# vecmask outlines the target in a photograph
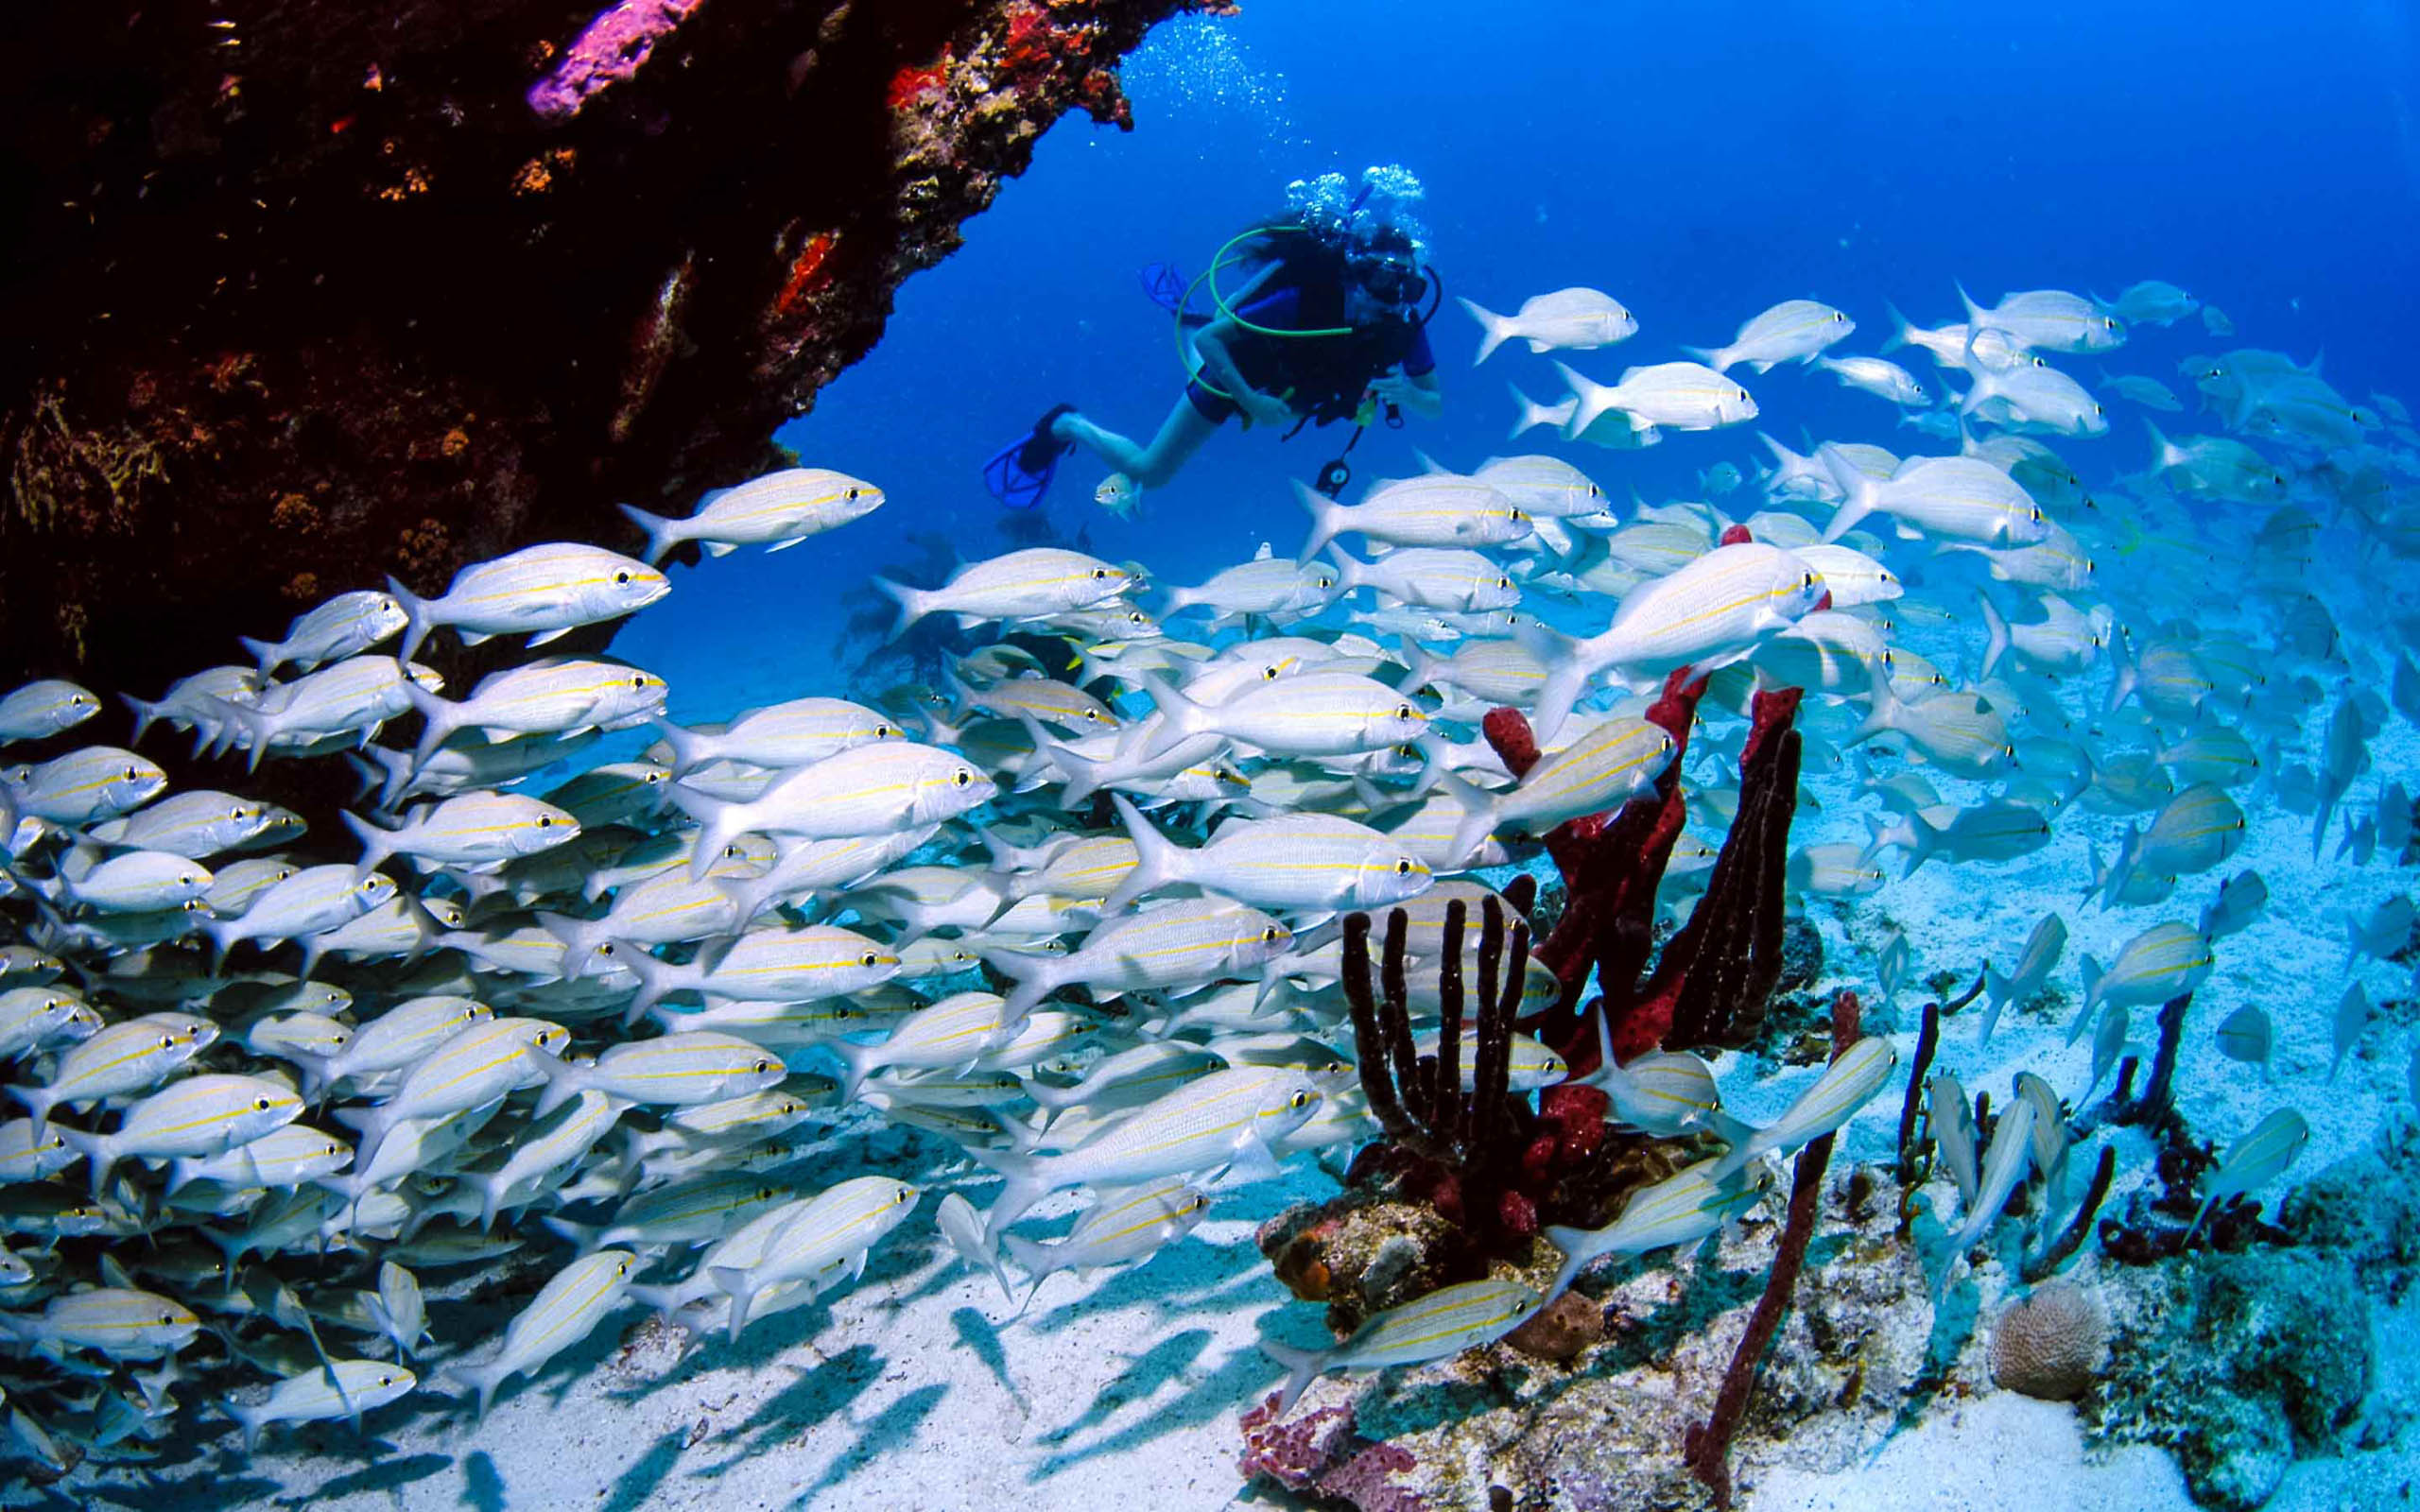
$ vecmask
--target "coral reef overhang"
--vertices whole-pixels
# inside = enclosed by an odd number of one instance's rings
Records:
[[[231,4],[216,7],[48,8],[25,15],[0,77],[0,687],[39,673],[147,690],[194,668],[195,647],[275,628],[328,593],[396,576],[433,591],[459,565],[545,538],[633,544],[614,503],[679,506],[767,466],[771,433],[877,339],[898,283],[956,248],[960,225],[1028,163],[1036,138],[1070,108],[1131,125],[1113,66],[1183,0],[627,0],[596,9],[510,0],[371,0],[338,7]]]

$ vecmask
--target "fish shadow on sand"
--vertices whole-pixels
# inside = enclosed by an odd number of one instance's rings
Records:
[[[213,1475],[189,1478],[177,1485],[172,1502],[166,1502],[180,1512],[191,1509],[268,1505],[285,1487],[275,1480],[260,1475]],[[98,1482],[79,1490],[79,1498],[73,1504],[84,1509],[102,1502],[145,1512],[156,1512],[166,1501],[159,1485],[147,1483],[139,1486]]]
[[[952,1312],[951,1320],[959,1343],[977,1357],[1011,1399],[1022,1402],[1023,1394],[1010,1374],[1006,1355],[998,1336],[1000,1325],[994,1325],[979,1309],[973,1306],[962,1306]]]
[[[399,1493],[404,1487],[441,1474],[456,1462],[451,1456],[434,1452],[391,1457],[392,1445],[371,1439],[362,1446],[372,1455],[374,1462],[350,1473],[313,1487],[298,1495],[275,1499],[278,1504],[303,1506],[321,1500],[374,1492]],[[314,1445],[310,1452],[315,1457],[324,1451]]]
[[[679,1461],[688,1440],[688,1429],[677,1427],[660,1436],[648,1453],[628,1468],[614,1483],[599,1504],[600,1512],[637,1512],[647,1505]]]
[[[1057,1333],[1103,1310],[1147,1305],[1166,1315],[1184,1315],[1196,1312],[1204,1303],[1253,1284],[1268,1276],[1267,1263],[1252,1245],[1210,1246],[1185,1241],[1143,1263],[1125,1266],[1086,1292],[1062,1292],[1062,1301],[1052,1302],[1047,1294],[1069,1285],[1056,1275],[1045,1280],[1045,1291],[1024,1323],[1039,1333]]]
[[[1172,1399],[1153,1402],[1131,1424],[1080,1446],[1063,1449],[1037,1464],[1028,1475],[1028,1482],[1042,1482],[1084,1460],[1132,1452],[1167,1435],[1189,1429],[1229,1412],[1249,1400],[1255,1389],[1266,1389],[1282,1372],[1253,1348],[1237,1349],[1205,1372],[1196,1366],[1213,1336],[1207,1330],[1189,1330],[1167,1338],[1134,1359],[1098,1394],[1081,1417],[1041,1436],[1043,1445],[1063,1445],[1085,1431],[1104,1424],[1129,1404],[1145,1401],[1170,1382],[1189,1382],[1188,1389]]]
[[[819,1505],[823,1493],[838,1488],[858,1471],[885,1454],[910,1445],[924,1423],[948,1393],[945,1385],[935,1382],[899,1397],[860,1427],[856,1440],[833,1458],[815,1484],[803,1489],[794,1505],[807,1509]]]
[[[887,1362],[868,1345],[860,1342],[807,1369],[800,1369],[791,1384],[760,1404],[745,1419],[715,1435],[708,1441],[717,1445],[738,1445],[736,1454],[693,1472],[696,1479],[713,1479],[759,1455],[798,1440],[816,1426],[846,1412],[852,1401],[880,1377]]]
[[[506,1512],[509,1503],[505,1483],[491,1454],[482,1449],[461,1458],[465,1483],[458,1503],[471,1508],[475,1512]]]
[[[1968,1274],[1952,1282],[1933,1311],[1923,1363],[1907,1385],[1905,1395],[1883,1435],[1882,1443],[1917,1425],[1949,1381],[1954,1364],[1975,1332],[1980,1320],[1980,1291]],[[1952,1263],[1957,1257],[1944,1256],[1939,1263]]]

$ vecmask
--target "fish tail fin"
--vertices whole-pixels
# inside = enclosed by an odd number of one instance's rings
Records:
[[[1515,627],[1515,640],[1547,668],[1547,675],[1530,703],[1530,716],[1534,735],[1542,749],[1558,734],[1561,725],[1586,692],[1593,674],[1580,653],[1580,642],[1530,616],[1524,616],[1524,623]]]
[[[1447,854],[1450,863],[1465,862],[1499,823],[1497,797],[1474,785],[1465,779],[1440,766],[1435,766],[1435,782],[1465,812],[1453,832]]]
[[[470,1389],[475,1398],[475,1421],[482,1421],[490,1409],[495,1394],[509,1372],[502,1360],[484,1366],[453,1365],[446,1367],[445,1373],[450,1379]]]
[[[634,1027],[663,998],[681,985],[676,970],[645,950],[616,941],[614,960],[639,979],[639,989],[624,1011],[623,1023],[625,1028]]]
[[[408,676],[404,679],[403,687],[414,709],[423,715],[424,728],[412,754],[411,770],[416,774],[424,767],[441,746],[460,728],[460,706],[427,691]]]
[[[2011,645],[2010,632],[2007,621],[1992,601],[1988,593],[1979,588],[1977,595],[1987,631],[1987,642],[1979,676],[1983,679],[1989,679],[1999,662],[2009,652]]]
[[[729,1314],[728,1335],[731,1342],[736,1342],[748,1319],[749,1312],[758,1292],[752,1269],[724,1266],[711,1267],[711,1280],[732,1299]]]
[[[242,1435],[242,1455],[248,1461],[256,1451],[264,1425],[264,1419],[258,1411],[239,1403],[231,1399],[221,1399],[217,1404],[219,1408],[228,1418],[238,1425]]]
[[[861,1045],[845,1040],[834,1040],[824,1046],[842,1061],[843,1071],[837,1095],[836,1107],[844,1108],[855,1101],[867,1076],[877,1068],[879,1046]]]
[[[746,832],[747,805],[717,799],[677,782],[667,785],[667,793],[673,804],[700,825],[700,832],[689,863],[689,874],[692,880],[702,879],[725,848],[738,835]]]
[[[658,716],[648,721],[657,736],[670,750],[672,780],[677,781],[710,758],[710,753],[704,736]]]
[[[1113,793],[1110,799],[1122,826],[1136,848],[1138,861],[1102,905],[1105,917],[1120,915],[1142,896],[1184,878],[1184,852],[1158,832],[1124,796]]]
[[[1583,1256],[1582,1248],[1590,1235],[1588,1230],[1561,1226],[1546,1226],[1541,1230],[1542,1235],[1564,1254],[1565,1258],[1552,1282],[1544,1292],[1545,1300],[1550,1303],[1564,1293],[1589,1263],[1590,1257]]]
[[[1307,566],[1340,531],[1346,528],[1349,517],[1340,504],[1296,479],[1292,484],[1297,500],[1311,516],[1310,532],[1297,557],[1297,566]]]
[[[142,699],[130,695],[120,695],[121,701],[127,706],[133,717],[133,730],[128,740],[130,745],[139,745],[152,725],[165,716],[162,704]]]
[[[1597,420],[1616,407],[1612,397],[1617,390],[1614,387],[1598,384],[1565,364],[1558,361],[1552,364],[1570,390],[1575,401],[1571,415],[1564,424],[1563,435],[1565,439],[1574,439],[1585,434]]]
[[[616,506],[619,512],[643,533],[647,541],[643,559],[650,566],[655,566],[681,541],[677,531],[677,522],[625,504]]]
[[[1982,971],[1986,995],[1986,1005],[1979,1028],[1979,1042],[1987,1043],[2001,1013],[2011,1000],[2013,984],[1987,960]]]
[[[1876,662],[1869,664],[1870,685],[1870,707],[1868,714],[1844,744],[1844,747],[1853,747],[1894,728],[1898,722],[1904,707],[1892,688],[1888,672]]]
[[[258,675],[265,679],[286,659],[283,644],[266,642],[251,638],[238,636],[239,644],[256,661]]]
[[[96,1196],[104,1193],[109,1176],[117,1159],[114,1142],[110,1136],[92,1134],[61,1125],[56,1131],[69,1145],[71,1149],[88,1162],[92,1193]]]
[[[2104,702],[2104,713],[2114,713],[2138,689],[2139,670],[2132,655],[2129,638],[2121,629],[2112,633],[2108,640],[2108,659],[2112,675],[2110,687]]]
[[[577,980],[588,975],[589,963],[605,938],[593,921],[578,919],[562,914],[540,911],[535,916],[535,921],[562,945],[562,954],[558,969],[558,980]]]
[[[591,1079],[591,1074],[587,1068],[556,1056],[538,1054],[532,1057],[547,1079],[540,1091],[532,1117],[542,1119],[579,1094]]]
[[[2098,986],[2103,974],[2103,969],[2094,956],[2087,954],[2082,958],[2080,969],[2081,979],[2084,989],[2080,1008],[2068,1026],[2064,1042],[2070,1045],[2077,1042],[2092,1021],[2099,1003]]]
[[[1261,1351],[1288,1371],[1288,1378],[1281,1390],[1273,1418],[1281,1418],[1289,1411],[1304,1392],[1323,1370],[1325,1364],[1324,1356],[1317,1351],[1305,1350],[1262,1339],[1257,1345]]]
[[[1843,496],[1822,538],[1825,544],[1837,541],[1875,510],[1879,486],[1833,443],[1827,442],[1817,449],[1816,456]]]
[[[875,574],[869,578],[874,588],[891,600],[898,608],[898,617],[886,639],[895,640],[927,613],[931,594],[926,591],[910,588]]]
[[[1515,404],[1515,418],[1506,439],[1515,439],[1530,430],[1541,425],[1552,423],[1547,409],[1531,399],[1514,383],[1508,382],[1507,388]]]
[[[580,1223],[552,1215],[543,1215],[538,1219],[541,1225],[573,1246],[578,1255],[583,1257],[601,1247],[601,1237],[605,1231],[605,1226]]]
[[[373,824],[350,811],[340,811],[339,817],[361,844],[362,853],[355,867],[355,880],[364,880],[395,853],[393,833]]]
[[[434,627],[429,605],[391,576],[387,578],[388,591],[406,613],[406,621],[396,655],[399,663],[408,663]]]
[[[1029,1011],[1060,985],[1056,959],[1009,951],[992,951],[980,953],[984,963],[1010,979],[1013,985],[1005,1001],[1002,1015],[1003,1025],[1021,1026]]]
[[[1488,310],[1470,299],[1458,296],[1458,302],[1478,324],[1481,331],[1480,341],[1474,358],[1474,367],[1482,364],[1512,334],[1512,319]]]
[[[1193,735],[1206,731],[1211,722],[1210,712],[1185,696],[1172,682],[1156,671],[1144,675],[1144,690],[1162,717],[1161,726],[1138,754],[1146,762],[1167,753]]]
[[[1888,354],[1910,344],[1910,334],[1914,328],[1904,313],[1887,299],[1884,305],[1892,326],[1891,333],[1878,345],[1878,353]]]
[[[2140,857],[2144,832],[2139,824],[2130,825],[2120,838],[2100,889],[2100,902],[2104,909],[2116,907],[2134,873]]]

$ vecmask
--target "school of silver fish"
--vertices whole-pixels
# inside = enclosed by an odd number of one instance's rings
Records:
[[[863,701],[828,689],[685,728],[668,720],[665,679],[613,658],[537,654],[456,689],[413,658],[424,644],[525,636],[530,649],[662,599],[666,553],[791,547],[881,507],[874,484],[798,467],[709,496],[684,520],[629,510],[644,550],[544,544],[463,569],[441,596],[361,587],[131,708],[135,746],[182,736],[248,776],[275,762],[343,762],[362,786],[337,833],[237,790],[182,789],[136,749],[71,742],[103,699],[55,679],[0,696],[0,1060],[21,1116],[0,1124],[0,1370],[10,1454],[47,1467],[144,1460],[211,1412],[250,1449],[280,1423],[352,1419],[418,1392],[490,1401],[627,1308],[728,1333],[847,1287],[918,1212],[1025,1309],[1055,1273],[1146,1263],[1234,1188],[1372,1137],[1338,987],[1341,915],[1410,911],[1415,1009],[1431,1015],[1440,922],[1554,826],[1648,792],[1675,757],[1644,704],[1677,667],[1713,675],[1684,777],[1716,828],[1677,847],[1661,906],[1685,912],[1712,859],[1754,690],[1804,687],[1807,771],[1854,791],[1869,839],[1801,845],[1788,866],[1794,899],[1859,900],[1934,862],[1979,878],[2081,825],[2103,840],[2069,910],[2006,919],[1979,1033],[2052,984],[2081,910],[2130,919],[2121,944],[2081,961],[2070,1041],[2093,1035],[2096,1084],[2128,1043],[2129,1016],[2197,986],[2268,899],[2256,873],[2219,874],[2254,823],[2309,823],[2314,855],[2398,867],[2413,843],[2411,788],[2370,758],[2389,719],[2420,720],[2419,618],[2340,632],[2335,572],[2404,573],[2420,549],[2420,434],[2394,398],[2345,399],[2309,360],[2242,348],[2118,371],[2139,333],[2202,308],[2171,284],[2140,283],[2115,299],[2025,290],[1927,330],[1897,314],[1875,354],[1845,352],[1858,321],[1803,299],[1749,318],[1728,341],[1594,379],[1577,368],[1642,329],[1630,308],[1593,289],[1560,289],[1478,321],[1480,363],[1512,342],[1564,375],[1566,399],[1519,403],[1516,427],[1623,452],[1752,422],[1792,384],[1829,381],[1890,405],[1894,441],[1776,439],[1700,473],[1704,499],[1618,502],[1568,459],[1536,452],[1378,483],[1349,503],[1301,490],[1305,535],[1187,585],[1059,546],[1008,551],[923,588],[878,579],[904,630],[935,617],[957,628],[942,679]],[[1474,1280],[1378,1315],[1333,1349],[1268,1348],[1292,1379],[1435,1359],[1503,1336],[1599,1259],[1693,1244],[1765,1196],[1773,1161],[1850,1120],[1897,1075],[1889,1035],[1855,1044],[1762,1127],[1729,1115],[1704,1058],[1662,1052],[1594,1074],[1622,1122],[1729,1146],[1634,1197],[1607,1228],[1549,1232],[1568,1259],[1552,1288]],[[1980,1149],[1963,1089],[1944,1072],[1927,1089],[1963,1225],[1941,1275],[2027,1179],[2065,1180],[2060,1094],[2029,1073]],[[445,1329],[421,1281],[513,1260],[545,1278],[497,1333]],[[2290,1165],[2308,1128],[2284,1108],[2230,1144],[2206,1194],[2257,1191]],[[917,1178],[834,1163],[824,1134],[873,1121],[925,1135]],[[2346,921],[2348,968],[2408,950],[2415,910],[2406,895]],[[1515,782],[1476,728],[1499,704],[1530,714],[1546,759]],[[2217,1031],[2224,1054],[2266,1065],[2273,1024],[2247,1005]],[[1511,1057],[1517,1095],[1567,1075],[1552,1050],[1522,1038]],[[2374,1016],[2358,977],[2329,1012],[2340,1064]],[[1067,1192],[1088,1194],[1063,1238],[1015,1231]],[[2181,414],[2189,387],[2206,434],[2111,409]],[[1885,996],[1908,966],[1904,937],[1882,954]]]

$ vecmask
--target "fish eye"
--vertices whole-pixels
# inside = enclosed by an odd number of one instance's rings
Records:
[[[763,1074],[770,1069],[770,1060],[764,1058],[760,1058],[753,1063],[753,1071],[758,1074]]]
[[[173,1051],[177,1045],[179,1037],[174,1035],[167,1035],[163,1037],[160,1048],[164,1051]]]
[[[1512,586],[1512,579],[1507,576],[1501,576],[1496,580],[1496,586],[1500,589],[1509,589]]]
[[[1082,717],[1088,721],[1098,722],[1099,718],[1098,712],[1088,709],[1082,711]]]
[[[1262,937],[1265,942],[1275,942],[1283,937],[1284,932],[1280,926],[1272,924],[1264,929],[1262,933]]]
[[[1107,580],[1109,574],[1106,568],[1096,568],[1091,575],[1095,580]]]
[[[266,1096],[261,1096],[256,1099],[254,1106],[257,1110],[268,1110],[271,1106],[271,1100]]]
[[[972,781],[972,773],[962,768],[957,771],[953,777],[954,785],[962,788],[969,786]]]
[[[550,816],[542,816],[536,821],[537,827],[543,829],[551,827],[553,822]]]
[[[1410,874],[1412,869],[1412,862],[1407,858],[1398,858],[1394,867],[1395,874],[1399,876],[1407,876]]]
[[[392,1385],[394,1378],[390,1375],[384,1375],[383,1373],[378,1382],[379,1385],[384,1386]]]
[[[1409,704],[1398,705],[1395,711],[1395,717],[1399,719],[1409,719],[1414,712]]]
[[[871,969],[878,965],[879,958],[877,953],[869,952],[864,954],[860,960],[863,967]]]
[[[891,725],[886,724],[876,724],[873,730],[873,738],[878,739],[896,738],[898,732]]]
[[[627,585],[631,580],[630,574],[626,571],[618,571],[615,575],[614,580],[617,585]]]
[[[1310,1095],[1307,1091],[1297,1091],[1288,1097],[1288,1108],[1299,1110],[1306,1107],[1310,1104]]]
[[[647,685],[647,678],[643,675],[639,675],[632,678],[631,684],[634,690],[644,690]]]
[[[852,487],[845,490],[845,499],[852,501],[857,499],[862,491],[858,488]]]
[[[1333,579],[1325,575],[1322,575],[1317,581],[1317,586],[1322,590],[1328,589],[1333,586]]]
[[[133,782],[138,780],[138,773],[136,767],[129,766],[126,770],[125,776],[127,781]]]
[[[600,943],[596,948],[597,954],[610,957],[615,954],[615,946],[611,942]]]
[[[175,1320],[173,1314],[164,1312],[159,1316],[159,1321],[162,1326],[174,1326]]]

